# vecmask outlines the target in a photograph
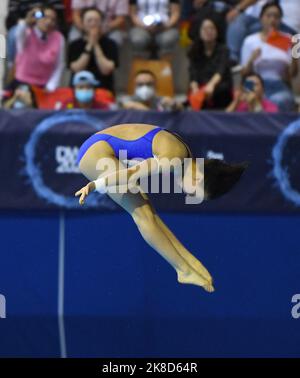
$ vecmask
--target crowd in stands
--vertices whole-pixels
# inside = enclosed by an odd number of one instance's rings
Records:
[[[292,111],[296,110],[295,94],[292,85],[298,74],[299,60],[296,53],[298,40],[291,38],[300,32],[300,0],[100,0],[50,0],[42,2],[30,0],[10,0],[6,23],[7,33],[7,59],[4,92],[2,102],[5,108],[14,109],[43,107],[39,100],[48,96],[57,97],[54,109],[95,109],[176,110],[184,109],[265,112]],[[166,61],[172,68],[174,76],[181,76],[174,63],[174,52],[180,41],[188,62],[189,83],[183,100],[158,93],[157,78],[153,70],[141,69],[133,75],[133,93],[122,97],[116,92],[115,79],[116,70],[126,63],[119,57],[126,41],[131,50],[133,59]],[[69,72],[69,83],[62,85],[66,72]],[[234,81],[234,75],[241,78]]]

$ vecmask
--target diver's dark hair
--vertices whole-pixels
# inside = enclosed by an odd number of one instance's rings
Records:
[[[221,196],[231,190],[231,189],[238,181],[245,170],[249,164],[248,162],[244,162],[236,164],[229,164],[222,160],[218,159],[204,159],[204,188],[206,196],[206,199],[210,200]]]

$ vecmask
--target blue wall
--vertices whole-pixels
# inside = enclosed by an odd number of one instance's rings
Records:
[[[179,284],[176,280],[176,271],[144,242],[128,215],[124,213],[65,212],[64,324],[68,356],[105,357],[155,356],[161,357],[300,356],[300,321],[292,318],[291,314],[293,294],[300,293],[300,255],[299,240],[300,216],[219,214],[210,215],[184,214],[162,214],[162,217],[179,238],[208,268],[215,279],[216,292],[210,295],[199,287]],[[0,277],[0,293],[7,297],[7,319],[0,319],[0,356],[16,356],[53,357],[62,355],[57,313],[58,309],[59,234],[62,217],[59,212],[0,212],[1,244]]]

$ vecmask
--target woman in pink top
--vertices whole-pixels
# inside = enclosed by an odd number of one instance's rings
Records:
[[[50,91],[55,90],[59,85],[64,66],[64,38],[62,34],[55,29],[56,23],[56,10],[46,5],[45,7],[32,9],[27,15],[25,21],[20,22],[17,29],[17,46],[16,69],[15,79],[19,82],[44,87]]]
[[[240,112],[278,112],[278,106],[264,97],[264,87],[262,78],[256,74],[251,74],[245,78],[244,83],[242,88],[236,92],[235,97],[231,104],[226,108],[227,112],[231,112],[235,111]]]

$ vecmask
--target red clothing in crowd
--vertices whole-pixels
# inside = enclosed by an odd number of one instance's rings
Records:
[[[69,99],[68,99],[62,103],[61,108],[62,109],[79,109],[80,107],[78,103],[74,97]],[[109,110],[110,108],[110,104],[108,103],[102,102],[96,99],[95,98],[90,108],[91,109],[96,109]]]

